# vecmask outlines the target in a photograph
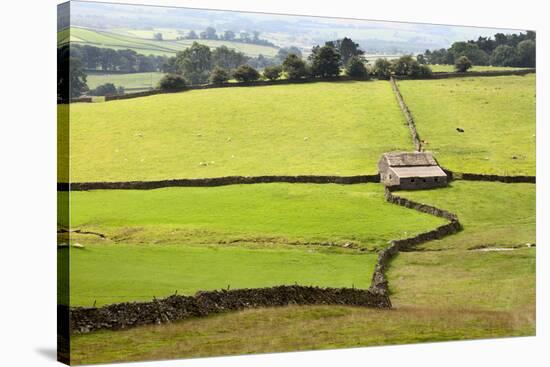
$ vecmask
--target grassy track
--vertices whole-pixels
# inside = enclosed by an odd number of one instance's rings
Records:
[[[389,204],[384,201],[382,188],[375,184],[357,185],[259,184],[201,188],[171,188],[146,191],[107,191],[71,192],[72,207],[71,218],[72,227],[101,232],[116,243],[145,244],[256,244],[262,247],[284,244],[333,244],[342,245],[348,242],[367,248],[384,247],[389,239],[405,237],[443,224],[444,220]],[[96,239],[89,236],[91,242]],[[86,241],[84,237],[78,241]]]
[[[98,86],[107,83],[112,83],[117,87],[121,86],[124,87],[127,93],[147,90],[157,87],[158,83],[164,74],[160,72],[132,73],[124,74],[102,73],[101,72],[95,73],[88,72],[87,80],[87,84],[90,89],[94,89]]]
[[[178,41],[169,39],[160,41],[144,37],[139,37],[128,32],[115,30],[109,31],[104,31],[74,27],[70,29],[70,41],[74,44],[88,45],[105,48],[109,48],[117,50],[126,49],[130,49],[142,54],[160,56],[175,56],[176,53],[189,47],[195,41],[213,48],[219,47],[223,45],[235,50],[240,51],[251,57],[261,55],[272,57],[277,54],[278,47],[266,46],[219,40],[184,40]],[[58,32],[58,45],[66,44],[69,40],[69,31],[66,29]]]
[[[163,297],[173,294],[177,290],[178,294],[192,295],[199,290],[209,290],[225,288],[229,285],[233,289],[299,284],[306,285],[365,288],[369,286],[377,255],[371,253],[365,254],[355,252],[325,253],[311,249],[250,249],[234,247],[192,247],[173,245],[158,246],[106,245],[101,244],[71,251],[71,305],[92,306],[97,299],[97,305],[140,300],[149,301],[156,297]]]
[[[73,181],[100,181],[147,180],[235,175],[320,174],[347,175],[377,173],[376,162],[384,151],[411,148],[410,138],[389,83],[382,81],[368,82],[346,82],[201,90],[94,104],[74,104],[71,108],[71,172]]]
[[[535,74],[525,76],[484,77],[437,80],[400,81],[399,86],[405,100],[414,116],[421,138],[428,141],[426,148],[435,152],[441,164],[447,168],[461,172],[467,172],[516,175],[535,175]],[[456,128],[465,129],[464,133],[457,132]]]

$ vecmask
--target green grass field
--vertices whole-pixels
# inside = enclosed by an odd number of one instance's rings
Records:
[[[535,175],[535,140],[535,74],[524,76],[484,77],[432,80],[400,81],[399,86],[404,99],[413,115],[421,138],[427,141],[425,148],[435,153],[439,161],[444,167],[455,171],[507,175]],[[457,132],[457,128],[464,128],[464,133]]]
[[[117,87],[124,87],[126,93],[129,93],[147,90],[154,88],[156,88],[160,80],[164,74],[160,72],[132,73],[121,74],[94,72],[88,72],[87,80],[87,84],[90,89],[94,89],[98,86],[107,83],[112,83]]]
[[[276,55],[278,51],[277,47],[258,45],[227,41],[217,40],[184,40],[178,41],[171,39],[160,41],[147,37],[140,37],[140,34],[136,35],[125,31],[116,30],[105,31],[86,28],[73,27],[69,30],[65,29],[59,32],[57,36],[59,46],[66,44],[70,41],[72,44],[87,45],[118,50],[126,49],[130,49],[144,55],[167,56],[175,56],[176,53],[189,47],[195,41],[213,48],[219,47],[223,45],[241,52],[252,58],[261,54],[267,57],[272,57]]]
[[[455,340],[535,335],[535,249],[525,247],[512,251],[484,252],[467,250],[471,244],[481,244],[483,236],[494,239],[496,244],[506,244],[514,230],[519,241],[534,241],[534,185],[468,182],[456,181],[450,188],[415,192],[402,192],[398,194],[440,206],[458,213],[464,225],[464,232],[441,241],[434,241],[420,247],[430,251],[401,252],[391,264],[388,274],[394,309],[389,311],[333,306],[313,306],[252,310],[178,322],[168,325],[140,327],[123,331],[103,331],[73,337],[73,356],[77,364],[116,361],[258,353]],[[494,208],[487,207],[489,199],[503,201]],[[510,231],[501,231],[507,222],[512,222]],[[363,255],[349,255],[361,260]]]
[[[411,149],[412,143],[402,115],[389,84],[385,81],[324,83],[259,87],[246,87],[200,90],[95,104],[75,104],[71,106],[71,180],[76,181],[111,181],[211,177],[234,175],[297,175],[301,174],[340,175],[373,174],[377,172],[376,163],[382,153],[390,150]]]
[[[528,243],[535,244],[536,236],[536,186],[532,184],[512,184],[485,182],[454,181],[449,187],[435,190],[409,191],[397,192],[398,195],[417,201],[449,210],[457,214],[464,228],[462,232],[436,241],[432,241],[422,247],[433,249],[466,249],[480,246],[501,247],[511,247]]]
[[[96,300],[98,305],[138,300],[150,301],[155,297],[165,297],[175,293],[191,295],[200,290],[211,290],[224,288],[251,288],[293,284],[338,287],[368,288],[377,256],[373,253],[345,252],[335,253],[302,248],[286,249],[253,249],[234,247],[193,247],[174,245],[156,245],[146,246],[97,244],[88,246],[84,249],[72,249],[71,254],[71,306],[92,306]]]
[[[518,67],[493,66],[485,66],[475,65],[468,71],[492,71],[515,70],[522,69],[524,68]],[[433,72],[455,72],[454,65],[434,64],[436,65],[429,65]]]
[[[376,184],[354,185],[262,184],[199,188],[171,188],[143,191],[135,190],[105,190],[71,193],[71,227],[104,233],[112,243],[139,244],[206,244],[219,245],[232,244],[236,246],[250,244],[265,248],[280,245],[297,245],[301,244],[341,246],[348,242],[358,247],[373,249],[386,246],[388,240],[405,237],[444,224],[443,220],[429,215],[416,212],[384,202],[383,188]],[[98,240],[93,236],[88,236],[90,241]],[[77,240],[86,242],[86,237]]]

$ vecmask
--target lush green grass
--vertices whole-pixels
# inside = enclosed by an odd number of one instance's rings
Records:
[[[71,342],[73,364],[82,364],[151,360],[276,352],[285,352],[301,350],[312,350],[440,341],[527,335],[533,335],[533,328],[517,327],[518,319],[512,314],[500,311],[459,312],[455,309],[440,310],[417,308],[400,308],[390,311],[334,306],[292,307],[251,310],[164,325],[143,327],[127,330],[109,331],[73,336]],[[526,316],[518,315],[520,319]]]
[[[352,287],[365,288],[369,286],[377,255],[370,253],[349,252],[333,253],[300,248],[290,249],[251,249],[235,247],[214,248],[210,247],[191,247],[175,245],[158,245],[146,246],[124,245],[89,245],[84,249],[71,249],[71,306],[92,306],[96,300],[98,305],[139,300],[149,301],[154,297],[164,297],[175,293],[191,295],[200,290],[209,290],[225,288],[229,286],[233,289],[295,284],[338,287]]]
[[[521,67],[516,67],[494,66],[485,66],[475,65],[468,71],[496,71],[509,70],[513,70],[524,69]],[[438,64],[434,65],[429,65],[433,72],[455,72],[454,65],[449,65]]]
[[[536,237],[536,186],[532,184],[512,184],[485,182],[455,181],[448,187],[440,189],[432,190],[399,192],[398,195],[449,210],[457,214],[465,230],[457,234],[437,241],[433,241],[425,245],[426,248],[435,249],[466,249],[481,246],[511,247],[528,243],[534,244]]]
[[[507,311],[519,314],[523,312],[531,319],[530,327],[534,329],[535,287],[536,266],[535,257],[535,249],[522,248],[514,251],[494,251],[488,252],[460,250],[418,252],[410,253],[400,253],[392,263],[388,276],[392,293],[392,302],[396,305],[411,305],[434,308],[453,308],[468,311],[478,310],[493,311]]]
[[[148,90],[157,87],[158,83],[164,74],[160,72],[134,73],[121,74],[88,72],[87,80],[87,84],[90,89],[94,89],[98,86],[107,83],[112,83],[117,87],[121,86],[125,88],[126,93]]]
[[[172,188],[144,191],[125,190],[78,192],[71,192],[71,227],[105,233],[111,242],[138,244],[178,243],[183,244],[256,244],[267,246],[282,244],[300,244],[343,245],[348,242],[360,247],[372,248],[385,246],[388,240],[403,237],[441,225],[444,220],[400,207],[385,202],[382,187],[376,184],[354,185],[262,184],[199,188]]]
[[[346,175],[377,173],[376,163],[383,152],[399,149],[410,149],[412,145],[404,120],[388,82],[384,81],[323,83],[199,90],[94,104],[75,104],[71,106],[71,177],[73,181],[113,181],[226,176],[231,175],[323,174]]]
[[[535,127],[535,74],[525,76],[483,77],[434,80],[400,81],[399,87],[415,119],[421,138],[428,141],[426,148],[434,152],[442,165],[449,169],[461,172],[467,172],[518,175],[535,175]],[[457,132],[457,128],[465,129],[464,133]]]
[[[469,182],[454,182],[450,188],[415,192],[400,192],[399,194],[457,212],[464,225],[464,231],[443,241],[435,241],[421,248],[445,250],[401,253],[392,262],[388,274],[394,307],[390,312],[349,307],[323,306],[252,310],[158,326],[146,326],[124,331],[105,331],[73,337],[72,347],[74,362],[78,364],[135,360],[141,360],[334,348],[527,335],[535,335],[535,250],[526,248],[504,252],[482,252],[465,250],[471,245],[485,244],[483,238],[493,238],[496,244],[514,244],[517,240],[534,241],[534,185]],[[491,208],[489,204],[492,199],[500,201]],[[502,231],[507,223],[511,224],[509,230]],[[362,260],[362,255],[349,255]]]
[[[160,41],[154,39],[143,37],[139,37],[128,32],[113,30],[109,31],[97,30],[86,28],[72,27],[70,30],[66,29],[58,32],[58,45],[66,44],[70,41],[73,44],[87,45],[118,50],[125,49],[130,49],[142,54],[160,56],[175,56],[176,53],[189,47],[195,41],[213,48],[219,47],[223,45],[244,53],[248,56],[257,56],[260,54],[271,57],[276,55],[278,51],[277,47],[266,46],[218,40],[185,40],[177,41],[173,39]]]

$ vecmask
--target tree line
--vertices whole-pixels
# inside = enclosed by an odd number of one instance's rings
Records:
[[[526,33],[512,34],[497,33],[492,37],[480,37],[476,40],[471,40],[464,42],[454,42],[449,49],[428,50],[417,56],[418,61],[422,63],[435,64],[456,64],[459,58],[463,56],[470,60],[475,65],[511,66],[514,67],[536,67],[536,33],[532,31],[527,31]]]
[[[79,59],[82,66],[85,70],[91,70],[114,71],[129,73],[138,72],[148,72],[163,71],[163,66],[167,61],[168,57],[164,56],[145,55],[137,53],[136,51],[129,49],[116,50],[108,48],[101,48],[93,46],[73,44],[71,46],[71,56]]]
[[[194,40],[202,39],[209,40],[221,40],[268,46],[276,47],[276,45],[265,39],[261,39],[259,30],[250,32],[246,31],[242,31],[237,34],[233,31],[227,30],[219,34],[214,27],[207,27],[205,30],[197,34],[194,30],[191,30],[186,34],[177,37],[176,40],[185,40],[183,39]],[[158,33],[155,36],[156,39],[162,39],[162,34]]]

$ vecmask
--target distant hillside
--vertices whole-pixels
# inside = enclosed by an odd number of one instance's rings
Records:
[[[174,56],[177,52],[190,47],[193,42],[196,41],[214,48],[224,45],[232,49],[242,52],[246,55],[251,57],[255,57],[261,54],[268,57],[274,57],[279,49],[276,47],[251,44],[221,40],[209,40],[205,39],[195,40],[183,39],[185,40],[176,40],[170,36],[177,30],[162,29],[157,32],[167,34],[167,39],[163,40],[156,40],[150,36],[158,31],[155,30],[138,32],[128,29],[101,30],[72,26],[74,27],[64,29],[58,32],[58,46],[66,44],[70,41],[74,44],[88,45],[118,50],[123,49],[130,49],[145,55]]]

